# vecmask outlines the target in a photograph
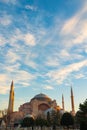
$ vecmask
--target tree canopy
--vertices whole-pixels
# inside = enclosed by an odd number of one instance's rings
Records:
[[[67,126],[67,128],[72,125],[74,125],[74,119],[72,115],[70,113],[66,112],[67,113],[64,113],[61,119],[61,125],[63,126]]]
[[[79,105],[79,110],[76,114],[76,118],[79,123],[82,122],[87,122],[87,98],[84,103]]]
[[[34,125],[34,119],[30,117],[27,117],[23,119],[21,125],[23,127],[29,127]]]
[[[79,110],[76,114],[76,120],[80,125],[81,129],[85,129],[83,130],[87,129],[87,98],[83,103],[82,105],[80,102],[79,109]]]

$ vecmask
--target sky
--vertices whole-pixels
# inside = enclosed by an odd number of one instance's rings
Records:
[[[64,96],[65,106],[65,110],[71,111],[71,102],[70,95],[71,97],[70,90],[72,86],[74,96],[75,108],[76,112],[79,108],[79,104],[84,102],[87,97],[87,0],[28,0],[0,0],[0,105],[0,110],[4,110],[4,109],[8,108],[9,94],[10,87],[12,80],[14,81],[15,99],[14,110],[18,110],[19,106],[25,102],[29,102],[31,98],[40,93],[43,93],[51,97],[53,101],[55,99],[60,107],[62,106],[62,93]]]

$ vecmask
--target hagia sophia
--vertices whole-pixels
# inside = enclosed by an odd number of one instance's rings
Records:
[[[35,95],[30,101],[20,105],[19,108],[19,110],[18,111],[14,111],[14,84],[12,80],[10,91],[9,98],[8,110],[8,114],[10,115],[11,122],[17,121],[27,116],[33,116],[34,118],[38,116],[39,115],[46,115],[48,111],[50,112],[52,110],[58,111],[57,110],[63,113],[64,113],[65,109],[64,111],[64,98],[62,94],[62,109],[58,104],[57,106],[56,100],[52,100],[51,98],[46,95],[42,93]],[[74,115],[75,115],[74,102],[74,100],[73,91],[71,87],[71,109],[72,107],[71,114]]]

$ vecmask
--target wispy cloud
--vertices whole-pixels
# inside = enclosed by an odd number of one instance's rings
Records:
[[[1,2],[7,3],[8,5],[8,3],[15,4],[16,2],[16,0],[1,0]]]
[[[0,36],[0,46],[2,46],[6,44],[6,40],[1,34]]]
[[[59,64],[58,58],[54,57],[47,57],[47,59],[45,63],[46,66],[55,67],[57,66],[58,68]]]
[[[7,78],[6,75],[2,74],[0,74],[0,81],[3,81],[3,83],[6,79]]]
[[[31,34],[28,33],[24,35],[24,39],[23,39],[26,44],[29,45],[34,46],[36,44],[35,41],[35,37]]]
[[[25,5],[21,8],[25,10],[20,11],[22,17],[18,17],[20,16],[15,12],[15,16],[19,19],[13,21],[14,17],[14,16],[5,14],[1,19],[0,18],[1,22],[2,29],[0,37],[0,49],[1,59],[0,68],[2,68],[2,70],[0,70],[1,74],[1,83],[5,82],[5,84],[1,84],[1,86],[5,86],[13,79],[18,87],[26,87],[31,86],[31,82],[35,81],[37,78],[37,83],[39,79],[40,81],[44,80],[44,82],[48,80],[49,82],[47,86],[45,86],[45,89],[53,89],[53,88],[50,84],[49,78],[50,80],[51,78],[51,83],[56,82],[60,84],[63,83],[66,78],[73,73],[80,71],[81,69],[86,67],[87,65],[86,55],[82,54],[87,52],[87,48],[86,44],[87,38],[87,19],[86,15],[87,11],[87,4],[85,4],[83,8],[82,8],[71,17],[66,20],[64,19],[61,20],[61,17],[57,15],[58,16],[52,17],[46,15],[48,14],[40,13],[42,14],[37,14],[35,18],[34,17],[31,19],[32,15],[28,13],[37,13],[37,9],[37,7],[29,5]],[[11,0],[4,0],[2,1],[6,3],[6,2],[11,4],[12,2]],[[81,75],[78,76],[73,78],[77,78],[83,76]],[[3,88],[3,93],[5,92],[6,94],[7,90],[6,88],[6,92]],[[14,1],[13,4],[14,3],[18,2],[16,0],[12,0]],[[50,20],[51,24],[47,27]],[[7,28],[3,29],[3,26]],[[44,20],[47,18],[47,21]],[[20,5],[22,7],[21,2]],[[81,46],[78,45],[81,44]],[[75,48],[73,47],[76,46]],[[33,90],[33,85],[32,88]]]
[[[77,79],[84,78],[85,76],[85,75],[80,73],[80,74],[75,75],[76,80]]]
[[[52,79],[50,80],[54,80],[60,84],[63,83],[63,82],[67,77],[68,76],[73,72],[81,71],[80,70],[80,69],[87,66],[87,60],[83,60],[85,61],[79,61],[81,62],[71,64],[66,66],[66,67],[59,70],[55,72],[54,70],[54,72],[52,71],[48,73],[47,74],[48,77]]]
[[[9,89],[9,87],[3,86],[5,87],[0,86],[1,92],[0,90],[0,94],[4,94],[8,93]]]
[[[5,15],[7,14],[3,15],[4,16],[0,17],[0,24],[4,25],[2,26],[7,26],[11,24],[12,23],[12,19],[10,15]]]
[[[15,63],[16,63],[18,59],[19,61],[20,57],[20,56],[16,54],[16,53],[11,50],[10,49],[7,53],[6,57],[5,55],[6,63],[12,63],[10,64]]]
[[[66,35],[75,31],[80,21],[82,21],[81,18],[83,18],[84,14],[86,14],[87,12],[87,2],[85,2],[85,3],[80,11],[79,11],[72,17],[66,21],[65,22],[61,30],[61,34],[64,35],[62,34]],[[83,19],[83,21],[84,21],[84,20]]]
[[[25,41],[23,42],[27,45],[34,46],[36,44],[34,35],[30,33],[24,33],[18,29],[16,30],[15,31],[15,32],[13,36],[12,35],[12,39],[13,40],[9,39],[14,43],[20,40],[23,41]]]
[[[77,16],[74,16],[74,17],[66,21],[61,30],[61,34],[64,35],[66,35],[72,32],[77,24],[79,19],[78,20]]]
[[[26,5],[25,8],[30,10],[35,11],[37,10],[37,7],[30,5]]]
[[[55,88],[51,86],[46,85],[48,86],[44,86],[44,89],[49,90],[53,90]]]
[[[5,36],[2,35],[0,36],[1,38],[0,39],[0,43],[3,47],[3,43],[4,45],[8,43],[11,45],[16,46],[13,44],[15,44],[20,41],[22,41],[25,45],[34,46],[36,45],[36,41],[34,35],[30,33],[26,33],[28,32],[24,33],[21,31],[19,30],[21,29],[15,29],[15,32],[14,30],[12,34],[5,35],[7,36],[6,37],[9,37],[7,38],[6,39]]]
[[[14,71],[10,73],[9,68],[7,73],[6,71],[6,74],[0,74],[0,85],[1,91],[0,92],[1,94],[5,94],[9,92],[8,91],[10,88],[9,83],[13,80],[15,81],[13,82],[17,85],[15,85],[16,88],[21,86],[22,87],[29,87],[30,86],[30,82],[35,79],[36,79],[36,76],[26,71],[22,70],[15,70],[17,69],[13,70]]]
[[[0,74],[0,87],[1,89],[0,94],[4,94],[8,93],[9,89],[10,89],[8,85],[7,87],[8,82],[9,84],[9,78],[7,74]],[[7,83],[7,84],[6,84],[6,83]]]
[[[64,46],[68,48],[71,48],[75,46],[79,46],[79,44],[83,45],[83,47],[86,43],[87,39],[87,26],[86,22],[87,24],[87,19],[86,15],[87,11],[87,2],[83,2],[86,3],[82,5],[84,6],[79,10],[81,11],[79,11],[70,18],[71,19],[65,20],[64,24],[63,24],[61,29],[60,34],[63,38],[63,40],[61,40],[61,41],[63,45]]]

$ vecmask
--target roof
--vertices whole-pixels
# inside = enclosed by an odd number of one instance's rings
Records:
[[[36,100],[47,101],[52,101],[52,99],[46,95],[42,93],[39,94],[35,95],[37,96],[33,96],[35,97],[30,100],[38,99]]]

